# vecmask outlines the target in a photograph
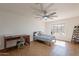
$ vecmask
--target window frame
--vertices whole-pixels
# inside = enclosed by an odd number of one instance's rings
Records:
[[[65,24],[51,24],[51,34],[56,33],[61,33],[59,32],[64,33]],[[55,26],[56,26],[56,27],[55,28]],[[59,28],[59,26],[60,26],[60,27]]]

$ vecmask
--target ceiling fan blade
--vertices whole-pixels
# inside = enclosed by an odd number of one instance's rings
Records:
[[[40,8],[39,9],[42,14],[44,10],[43,5],[43,3],[37,3],[35,4],[39,6],[36,8]]]
[[[37,16],[34,18],[43,18],[41,16]]]
[[[56,14],[56,12],[54,12],[48,15],[49,16]]]
[[[40,17],[34,17],[37,18],[42,18]]]
[[[41,10],[35,7],[31,6],[32,11],[33,10],[37,10],[36,11],[38,10],[39,11]]]
[[[35,19],[42,20],[44,19],[41,17],[35,17]]]
[[[52,17],[59,17],[56,15],[52,15],[54,16],[49,16]]]
[[[41,12],[43,15],[43,16],[47,14],[47,10],[44,9],[44,6],[41,2],[40,5]]]
[[[35,14],[35,16],[41,16],[42,17],[44,15],[40,14]]]
[[[48,18],[51,20],[53,20],[53,18]]]
[[[52,16],[50,17],[49,18],[49,19],[53,19],[59,16]]]
[[[30,6],[32,10],[34,10],[42,13],[41,9],[42,11],[43,9],[43,4],[41,3],[34,3],[33,6]],[[34,7],[34,5],[35,5],[35,6]]]
[[[53,3],[49,3],[49,5],[44,9],[47,10],[52,6],[55,4]]]
[[[43,4],[41,2],[40,5],[41,12],[43,12]]]

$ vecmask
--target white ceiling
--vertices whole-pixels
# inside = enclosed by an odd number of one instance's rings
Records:
[[[53,11],[53,9],[56,9],[57,15],[58,17],[51,20],[57,20],[64,19],[68,18],[75,17],[79,16],[79,4],[75,3],[54,3],[54,4],[50,9],[49,11]],[[10,4],[6,3],[8,4],[0,4],[0,13],[3,12],[5,12],[17,14],[24,15],[24,16],[29,15],[32,17],[32,15],[33,15],[35,14],[31,12],[33,11],[31,7],[32,6],[34,5],[32,4],[26,3],[25,5],[24,3],[18,4],[19,3],[15,4]],[[46,3],[46,5],[47,5],[47,4]],[[39,8],[39,7],[38,6],[38,8]]]

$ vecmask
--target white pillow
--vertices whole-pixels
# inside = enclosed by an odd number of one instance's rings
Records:
[[[38,36],[39,33],[37,32],[36,31],[35,36]]]

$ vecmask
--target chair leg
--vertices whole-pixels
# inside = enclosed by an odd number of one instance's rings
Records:
[[[49,46],[53,45],[52,44],[52,42],[49,42]]]

